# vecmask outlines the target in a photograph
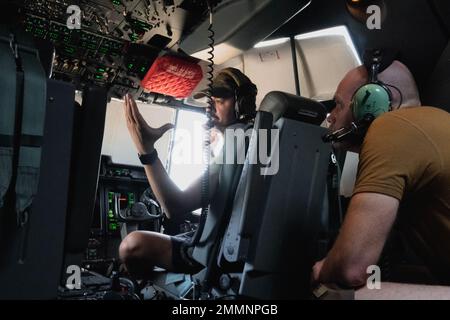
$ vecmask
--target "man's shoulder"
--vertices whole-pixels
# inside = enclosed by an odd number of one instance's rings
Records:
[[[435,107],[427,106],[419,106],[417,107],[407,107],[392,111],[384,114],[375,120],[374,123],[379,122],[389,122],[402,120],[406,123],[412,124],[416,122],[418,123],[432,121],[436,121],[445,122],[450,117],[450,113],[444,110]]]
[[[423,106],[418,107],[413,107],[403,108],[384,114],[376,119],[369,128],[368,134],[368,138],[371,139],[380,134],[390,139],[401,138],[402,134],[410,134],[426,132],[437,126],[450,127],[450,114],[444,110],[435,107]]]
[[[448,144],[448,136],[450,133],[450,114],[443,110],[432,107],[412,107],[394,111],[381,116],[374,121],[370,127],[365,138],[361,149],[360,158],[360,163],[368,159],[377,159],[386,165],[386,162],[390,162],[392,166],[420,166],[432,168],[440,168],[442,159],[450,157],[450,152],[446,151]]]

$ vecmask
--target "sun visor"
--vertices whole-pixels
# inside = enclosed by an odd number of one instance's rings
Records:
[[[152,92],[170,96],[177,98],[185,98],[191,95],[194,90],[202,79],[203,75],[202,69],[198,63],[174,56],[166,55],[156,59],[151,67],[141,82],[141,86],[146,90]]]

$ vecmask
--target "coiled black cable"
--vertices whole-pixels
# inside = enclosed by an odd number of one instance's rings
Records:
[[[209,107],[206,111],[207,120],[203,148],[203,158],[205,166],[202,177],[201,186],[201,201],[202,205],[198,228],[189,245],[194,246],[199,243],[206,221],[207,216],[209,212],[209,168],[211,154],[210,150],[211,140],[210,142],[212,123],[211,115],[214,105],[212,98],[212,94],[214,63],[215,34],[213,28],[213,9],[209,0],[207,2],[209,13],[209,19],[208,36],[209,42],[208,47],[210,48],[208,52],[209,58],[207,59],[208,63],[207,71],[208,89],[208,105]]]
[[[387,84],[385,84],[385,86],[390,87],[394,89],[398,92],[400,101],[399,102],[399,106],[398,104],[397,109],[401,107],[403,103],[403,95],[399,88],[393,85]]]

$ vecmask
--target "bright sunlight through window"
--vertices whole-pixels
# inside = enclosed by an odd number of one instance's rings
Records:
[[[204,130],[203,126],[206,121],[206,116],[202,113],[183,110],[178,111],[173,148],[170,157],[170,172],[169,174],[172,179],[180,189],[184,190],[193,182],[201,176],[204,169],[202,162],[203,152]]]

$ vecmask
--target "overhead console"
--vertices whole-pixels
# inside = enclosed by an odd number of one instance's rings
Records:
[[[164,52],[173,51],[181,37],[191,33],[207,16],[206,1],[186,0],[82,0],[75,1],[60,0],[24,0],[13,2],[18,4],[13,7],[18,15],[18,19],[25,30],[39,40],[50,42],[54,45],[56,53],[53,65],[53,78],[73,83],[80,91],[88,84],[95,84],[109,89],[109,97],[122,98],[124,94],[129,93],[142,100],[156,99],[154,95],[144,92],[140,87],[140,83],[158,56]],[[75,4],[80,10],[80,28],[68,29],[68,23],[75,22],[70,18],[78,13],[69,7]],[[213,0],[211,4],[216,5],[219,1]]]
[[[128,92],[141,101],[173,106],[178,105],[179,97],[153,92],[142,88],[141,83],[158,57],[167,54],[175,55],[189,61],[201,63],[199,59],[207,60],[207,55],[195,55],[195,58],[188,56],[208,48],[210,42],[208,29],[209,23],[208,1],[199,0],[5,0],[12,7],[7,7],[8,19],[19,26],[39,41],[52,44],[56,54],[54,58],[44,58],[49,65],[53,61],[53,78],[73,83],[78,91],[91,84],[107,88],[109,98],[121,98]],[[310,3],[308,0],[230,0],[209,0],[214,11],[213,20],[213,29],[215,34],[216,56],[214,63],[218,64],[253,47],[256,43],[266,38]]]

